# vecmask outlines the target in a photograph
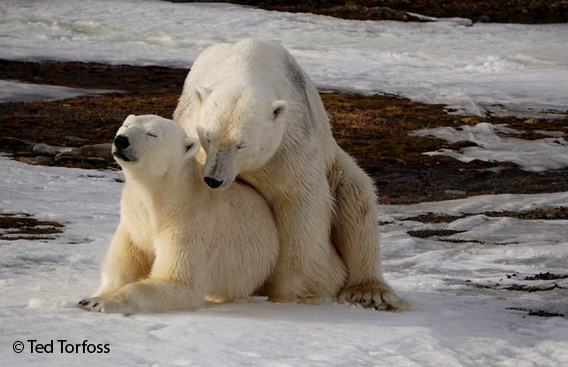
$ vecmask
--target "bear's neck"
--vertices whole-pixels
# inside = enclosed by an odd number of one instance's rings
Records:
[[[164,175],[153,177],[147,177],[150,175],[137,175],[132,172],[125,171],[125,190],[131,191],[145,203],[152,212],[159,212],[163,210],[171,211],[180,206],[180,204],[186,202],[186,198],[190,198],[192,202],[202,200],[207,200],[210,193],[202,179],[202,169],[195,159],[191,159],[188,161],[182,162],[177,166],[172,167]]]

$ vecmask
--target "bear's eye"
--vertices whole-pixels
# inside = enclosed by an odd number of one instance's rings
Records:
[[[152,133],[147,132],[149,133],[146,134],[152,137],[157,137],[157,135]]]
[[[247,148],[247,144],[243,142],[242,142],[238,144],[236,148],[238,149],[236,150],[245,150],[243,149]]]

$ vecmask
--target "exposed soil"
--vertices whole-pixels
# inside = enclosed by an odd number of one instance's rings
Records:
[[[505,124],[525,132],[524,138],[530,139],[546,137],[533,131],[567,131],[565,120],[525,119],[449,115],[441,105],[427,105],[392,96],[367,96],[326,93],[321,95],[329,115],[334,135],[340,146],[355,157],[363,168],[374,178],[382,202],[404,204],[458,198],[480,194],[517,193],[535,193],[568,191],[568,170],[549,171],[545,173],[525,172],[513,164],[475,161],[466,164],[448,157],[423,155],[422,153],[443,148],[461,149],[472,142],[447,143],[437,138],[408,136],[409,132],[417,129],[442,126],[458,126],[483,122]],[[88,168],[100,168],[115,164],[107,161],[87,158],[79,160],[65,159],[58,160],[32,152],[28,141],[66,147],[73,147],[110,142],[121,123],[130,114],[155,114],[171,118],[182,89],[188,70],[161,67],[115,66],[92,63],[26,62],[0,60],[0,79],[18,80],[35,83],[85,88],[111,89],[117,92],[94,97],[90,96],[52,102],[12,103],[0,103],[0,151],[10,153],[27,163],[70,166]]]
[[[226,0],[221,2],[225,2],[253,6],[269,10],[310,13],[332,16],[345,19],[364,20],[381,20],[418,21],[419,19],[408,14],[408,12],[421,14],[433,17],[454,17],[467,18],[475,22],[524,23],[530,24],[547,23],[568,23],[568,1],[564,0],[425,0],[310,0],[299,2],[293,2],[282,0]],[[198,0],[172,0],[172,2],[193,2]]]
[[[564,314],[552,312],[550,312],[543,310],[528,310],[528,316],[547,317],[564,317]]]
[[[527,210],[518,212],[506,211],[475,213],[465,213],[458,216],[432,213],[428,213],[417,216],[403,219],[407,221],[416,221],[424,223],[450,223],[454,221],[475,215],[479,215],[481,214],[490,217],[506,217],[519,219],[536,220],[564,220],[568,219],[568,207],[559,207],[547,209],[538,208],[531,210]]]
[[[424,230],[418,230],[408,231],[408,234],[413,237],[420,238],[427,238],[437,236],[449,236],[460,233],[465,232],[463,231],[447,229],[426,229]]]
[[[568,279],[568,275],[557,275],[550,273],[542,273],[532,276],[528,276],[523,279],[529,282],[525,284],[519,283],[510,284],[506,286],[500,283],[490,284],[483,284],[475,283],[469,280],[466,281],[466,285],[474,288],[491,290],[515,292],[533,293],[538,292],[548,292],[560,289],[562,290],[567,289],[552,280]],[[509,308],[512,310],[526,312],[528,316],[547,317],[565,317],[563,313],[552,312],[540,309],[541,310],[534,310],[523,308]],[[505,278],[523,282],[522,281],[516,272],[515,274],[507,274]],[[530,281],[540,280],[539,284],[531,284]],[[504,282],[504,279],[499,280]]]
[[[522,285],[518,285],[516,284],[509,287],[504,288],[504,289],[512,291],[519,291],[532,293],[535,292],[550,291],[556,289],[564,289],[564,288],[556,284],[548,285],[534,286]]]
[[[553,274],[549,272],[544,273],[540,273],[533,276],[525,277],[525,280],[551,280],[568,279],[568,275],[559,275]]]
[[[20,213],[15,214],[11,213],[2,213],[0,216],[0,240],[6,240],[10,241],[22,239],[31,240],[44,240],[53,239],[55,234],[62,233],[63,224],[53,221],[40,221],[26,214]]]
[[[546,318],[553,317],[564,317],[564,315],[560,313],[550,312],[543,310],[533,310],[522,308],[510,308],[510,310],[513,310],[527,312],[528,317],[529,316],[546,317]]]

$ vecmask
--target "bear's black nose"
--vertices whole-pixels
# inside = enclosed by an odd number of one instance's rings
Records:
[[[129,139],[126,136],[122,135],[117,135],[114,140],[113,142],[116,148],[120,149],[118,150],[123,150],[129,147],[130,145]]]
[[[204,181],[205,181],[207,185],[214,189],[220,187],[223,183],[223,181],[219,181],[213,178],[209,177],[204,177]]]

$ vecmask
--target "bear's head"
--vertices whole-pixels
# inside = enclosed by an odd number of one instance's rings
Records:
[[[285,122],[283,116],[287,113],[288,105],[286,101],[276,99],[274,93],[261,86],[254,85],[249,81],[244,82],[230,81],[207,88],[198,86],[195,91],[195,99],[199,105],[199,111],[196,130],[207,156],[204,168],[204,181],[213,189],[223,189],[229,187],[239,173],[253,171],[259,169],[273,156],[280,146],[284,133]]]
[[[119,165],[127,171],[154,177],[159,177],[163,175],[171,168],[178,163],[183,163],[188,159],[194,157],[200,146],[198,138],[188,137],[180,126],[171,120],[153,115],[146,115],[138,116],[130,115],[124,121],[113,141],[112,153]]]

